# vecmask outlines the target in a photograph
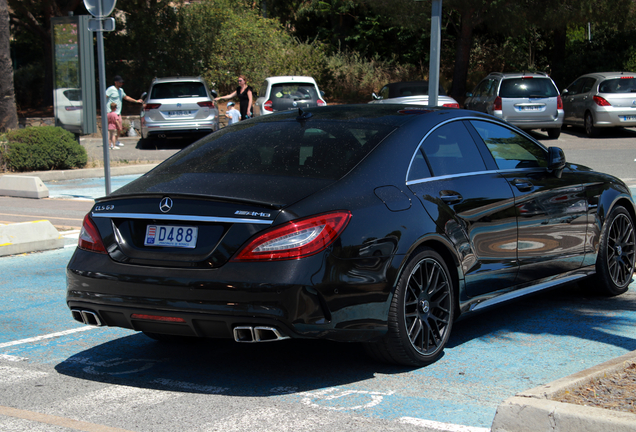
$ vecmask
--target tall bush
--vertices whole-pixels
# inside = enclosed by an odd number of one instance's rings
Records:
[[[61,169],[82,168],[87,164],[87,151],[74,138],[73,134],[61,128],[52,126],[43,126],[41,127],[32,127],[10,131],[6,135],[7,142],[3,157],[8,170],[18,172]]]

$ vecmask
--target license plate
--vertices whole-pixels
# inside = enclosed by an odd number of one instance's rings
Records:
[[[624,121],[636,121],[636,116],[621,116],[621,120]]]
[[[185,248],[195,248],[198,234],[198,228],[190,226],[153,225],[148,225],[146,232],[144,244],[146,246],[174,247]]]
[[[541,106],[521,106],[516,108],[520,111],[538,111],[542,110],[543,107]]]
[[[192,111],[191,111],[185,110],[187,111],[168,111],[168,115],[171,116],[184,116],[191,115]]]

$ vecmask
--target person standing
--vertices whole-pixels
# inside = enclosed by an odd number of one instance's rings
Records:
[[[215,98],[215,100],[225,99],[229,99],[234,97],[238,97],[240,104],[240,110],[241,120],[253,117],[252,116],[253,92],[251,87],[247,85],[245,76],[241,75],[238,78],[238,86],[236,90],[230,94],[223,96]]]
[[[121,116],[116,112],[117,106],[115,102],[110,103],[111,113],[110,111],[107,116],[108,124],[108,129],[110,145],[110,149],[118,149],[117,145],[117,137],[122,128]]]
[[[238,110],[235,109],[235,105],[234,102],[229,102],[228,101],[225,115],[228,119],[228,125],[230,125],[239,122],[240,118],[240,114]]]
[[[107,88],[105,93],[107,98],[107,106],[109,106],[113,103],[117,104],[116,114],[121,115],[123,100],[140,104],[144,102],[140,99],[136,100],[126,95],[123,89],[123,84],[124,82],[121,76],[118,75],[114,77],[114,85]],[[118,141],[117,142],[116,146],[123,146],[124,144]]]

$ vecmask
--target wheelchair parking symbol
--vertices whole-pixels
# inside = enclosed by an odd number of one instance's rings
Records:
[[[344,390],[336,388],[329,388],[314,392],[304,393],[305,397],[301,401],[304,405],[338,411],[367,409],[379,405],[383,400],[385,396],[393,395],[395,391],[383,392],[379,392],[352,390]]]

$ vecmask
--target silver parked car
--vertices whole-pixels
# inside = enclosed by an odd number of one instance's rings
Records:
[[[218,107],[213,99],[218,95],[215,90],[210,91],[204,79],[200,77],[168,77],[164,78],[156,78],[152,81],[149,91],[141,96],[144,102],[140,117],[142,139],[151,137],[164,138],[168,136],[201,135],[210,133],[219,129]]]
[[[557,88],[552,79],[546,73],[502,73],[496,72],[490,74],[479,83],[471,93],[467,93],[468,98],[464,102],[465,108],[491,114],[525,130],[537,129],[546,130],[550,138],[555,139],[559,138],[564,116],[562,100]]]
[[[368,103],[388,103],[417,104],[428,105],[429,84],[428,81],[412,81],[408,82],[398,82],[385,85],[378,94],[372,93],[373,100]],[[447,96],[445,91],[440,85],[439,89],[438,106],[453,108],[460,108],[458,102],[450,96]]]
[[[593,137],[598,136],[600,128],[615,127],[636,127],[636,72],[599,72],[584,75],[580,77],[571,84],[562,92],[562,96],[565,114],[564,123],[570,125],[584,126],[588,136]]]

